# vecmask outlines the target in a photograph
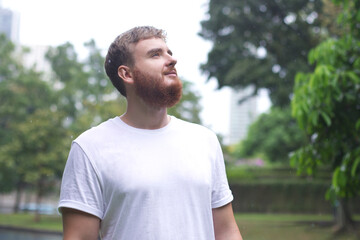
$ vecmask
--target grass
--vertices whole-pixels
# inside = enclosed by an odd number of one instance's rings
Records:
[[[28,214],[22,213],[20,214],[0,214],[0,225],[3,226],[7,226],[24,228],[41,230],[56,231],[62,231],[62,221],[60,216],[58,215],[41,215],[40,221],[35,223],[34,219],[34,215],[32,214]]]
[[[327,240],[357,240],[356,237],[350,234],[339,236],[337,237],[333,235],[332,218],[330,215],[321,215],[267,214],[235,214],[236,221],[243,236],[244,240]],[[0,214],[0,225],[43,230],[60,231],[62,230],[61,216],[56,215],[54,216],[42,215],[39,223],[34,222],[34,214]],[[360,221],[360,216],[355,216],[355,220]]]
[[[244,240],[270,240],[274,239],[279,240],[350,240],[357,240],[355,234],[346,234],[339,236],[335,236],[333,233],[332,217],[329,215],[310,215],[276,214],[275,215],[269,214],[236,214],[235,217]],[[356,220],[360,221],[360,216],[356,216]],[[358,228],[358,234],[360,234],[360,230]]]

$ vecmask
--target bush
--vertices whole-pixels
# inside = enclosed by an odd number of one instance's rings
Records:
[[[291,168],[270,168],[248,167],[228,167],[227,172],[230,186],[234,196],[233,207],[235,212],[249,212],[272,213],[299,213],[328,214],[333,214],[333,207],[331,203],[325,199],[326,192],[331,183],[331,173],[326,170],[321,170],[316,177],[310,178],[296,175],[296,170]],[[356,213],[360,213],[359,198],[350,201],[351,209]]]

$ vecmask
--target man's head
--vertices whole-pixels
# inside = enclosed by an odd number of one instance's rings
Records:
[[[126,97],[126,92],[123,80],[119,77],[118,72],[119,66],[124,65],[128,66],[129,68],[133,68],[135,63],[134,58],[131,51],[131,45],[137,43],[142,40],[153,38],[158,38],[166,41],[166,35],[164,31],[153,27],[147,26],[143,27],[136,27],[129,30],[118,36],[110,46],[105,60],[105,69],[108,76],[117,90],[124,96]]]

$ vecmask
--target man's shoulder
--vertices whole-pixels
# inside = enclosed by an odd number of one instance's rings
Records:
[[[213,131],[206,127],[200,124],[196,123],[194,123],[179,119],[176,118],[176,122],[178,130],[183,131],[187,131],[193,134],[197,134],[209,136],[214,137],[216,137],[216,135]]]

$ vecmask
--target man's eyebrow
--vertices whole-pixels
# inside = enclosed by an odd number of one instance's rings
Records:
[[[164,51],[160,48],[152,48],[154,49],[150,49],[146,54],[146,55],[151,56],[156,53],[158,53]]]
[[[162,48],[153,48],[155,49],[150,49],[146,54],[146,55],[151,56],[156,53],[160,53],[164,51],[163,50]],[[171,50],[169,50],[168,48],[167,53],[172,56],[172,54],[173,54]]]

